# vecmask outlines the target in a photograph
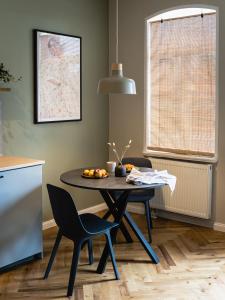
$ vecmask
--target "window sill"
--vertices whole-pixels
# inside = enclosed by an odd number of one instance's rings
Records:
[[[144,150],[143,153],[144,156],[148,157],[152,157],[166,159],[171,159],[178,160],[195,162],[210,163],[217,163],[218,159],[216,154],[214,157],[208,157],[189,155],[185,155],[170,153],[167,152],[153,151]]]

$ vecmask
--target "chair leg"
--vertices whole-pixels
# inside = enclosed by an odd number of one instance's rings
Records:
[[[152,218],[151,208],[149,204],[149,208],[150,220],[150,225],[151,229],[153,229],[153,225]]]
[[[71,265],[69,281],[68,286],[67,293],[67,297],[71,297],[73,293],[74,284],[76,275],[77,268],[78,264],[79,256],[81,249],[81,243],[78,244],[74,243],[73,256]]]
[[[89,262],[90,265],[93,264],[93,259],[94,261],[93,254],[93,243],[91,239],[89,239],[88,242],[88,248]]]
[[[58,231],[56,239],[53,247],[49,261],[44,275],[44,279],[47,279],[51,269],[54,259],[60,243],[62,236],[61,232],[59,231]]]
[[[145,201],[144,203],[145,207],[145,211],[147,223],[148,232],[149,240],[150,244],[152,242],[151,231],[152,225],[151,227],[152,220],[151,222],[151,217],[150,210],[149,201]]]
[[[104,214],[103,219],[107,220],[111,214],[109,210]]]
[[[119,272],[118,271],[116,262],[113,248],[112,243],[110,232],[109,232],[105,234],[108,247],[110,256],[111,258],[112,263],[116,279],[119,280],[120,278]]]
[[[88,254],[89,264],[91,265],[93,262],[93,251],[92,240],[90,240],[83,242],[83,243],[81,247],[81,249],[82,251],[87,244],[88,250]]]

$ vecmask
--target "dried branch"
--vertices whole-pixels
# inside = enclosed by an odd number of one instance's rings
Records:
[[[124,150],[122,152],[121,157],[120,157],[116,148],[116,146],[115,142],[109,143],[111,142],[106,143],[112,148],[112,150],[114,153],[120,165],[121,164],[122,166],[122,161],[126,152],[127,152],[131,145],[132,141],[133,140],[129,140],[129,142],[125,147],[124,145]]]

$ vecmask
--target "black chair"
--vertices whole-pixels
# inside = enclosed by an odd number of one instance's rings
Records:
[[[152,223],[151,212],[149,201],[153,198],[155,193],[154,189],[149,189],[151,190],[142,190],[132,191],[130,194],[128,198],[128,202],[139,203],[143,203],[145,207],[145,211],[147,224],[149,240],[150,244],[152,242],[151,231],[153,227]],[[127,158],[123,158],[122,163],[125,164],[133,164],[134,166],[146,168],[152,168],[152,165],[150,160],[145,158],[137,157],[125,157]],[[112,214],[108,210],[103,218],[106,219]],[[116,199],[119,196],[120,192],[114,192],[113,195]]]
[[[67,292],[68,297],[72,296],[79,256],[83,244],[87,242],[88,243],[89,257],[89,263],[93,263],[92,246],[92,238],[93,238],[99,235],[105,235],[107,244],[109,251],[116,279],[119,279],[119,275],[113,250],[110,232],[112,228],[118,227],[118,224],[109,222],[98,217],[92,214],[86,214],[78,215],[78,213],[72,198],[68,192],[61,188],[48,184],[47,187],[54,218],[59,229],[53,249],[45,272],[44,279],[48,277],[50,271],[62,236],[64,236],[73,241],[74,245],[72,261],[69,280]]]

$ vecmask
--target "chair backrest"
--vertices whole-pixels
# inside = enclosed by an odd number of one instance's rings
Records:
[[[129,163],[134,165],[138,167],[152,168],[152,165],[150,160],[146,158],[138,157],[125,157],[124,159],[123,157],[122,163],[125,164],[129,164]]]
[[[140,157],[124,157],[122,161],[123,164],[129,164],[129,163],[134,165],[135,166],[145,168],[152,168],[152,164],[150,160],[146,158]],[[146,190],[145,193],[147,193],[152,197],[154,196],[155,192],[154,188],[149,190]]]
[[[73,239],[75,235],[79,236],[84,234],[85,231],[82,224],[75,205],[71,196],[68,192],[63,189],[47,183],[47,187],[50,201],[54,218],[58,226],[62,233],[63,234],[69,238]]]

